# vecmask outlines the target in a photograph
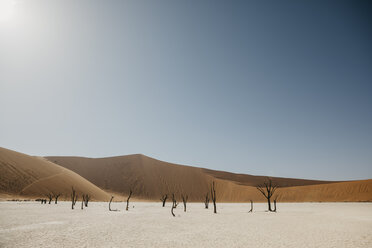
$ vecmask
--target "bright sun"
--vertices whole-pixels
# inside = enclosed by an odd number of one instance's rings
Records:
[[[14,10],[15,2],[14,0],[0,0],[0,20],[1,22],[8,21],[12,18]]]

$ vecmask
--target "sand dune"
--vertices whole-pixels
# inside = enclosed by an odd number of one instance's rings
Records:
[[[204,196],[209,190],[210,182],[215,181],[217,185],[218,200],[225,202],[243,202],[251,200],[260,201],[265,200],[254,186],[264,181],[267,177],[231,173],[169,163],[157,160],[140,154],[125,156],[102,158],[62,157],[47,157],[48,160],[74,171],[104,190],[125,196],[131,187],[137,199],[158,200],[161,194],[174,192],[178,195],[187,193],[192,201],[202,201]],[[273,181],[281,186],[277,195],[279,200],[288,202],[319,201],[372,201],[372,180],[344,182],[333,182],[272,177]]]
[[[77,190],[78,194],[85,193],[92,195],[92,198],[96,200],[106,200],[109,198],[108,194],[76,173],[49,161],[44,158],[31,156],[6,149],[0,147],[0,193],[2,197],[9,198],[16,196],[31,197],[39,197],[51,192],[62,193],[62,198],[67,198],[69,197],[72,185]]]
[[[73,185],[80,195],[82,192],[91,194],[95,200],[109,200],[109,195],[126,196],[130,188],[134,191],[133,198],[143,200],[152,200],[158,201],[162,194],[173,193],[179,198],[181,194],[188,194],[190,201],[203,201],[204,195],[209,192],[209,188],[212,181],[216,182],[218,202],[227,202],[266,201],[254,186],[264,181],[267,177],[231,173],[169,163],[158,160],[139,154],[105,158],[59,157],[35,157],[2,148],[0,148],[0,198],[10,198],[15,196],[30,197],[42,196],[50,192],[61,192],[68,200]],[[272,177],[273,181],[281,186],[276,195],[279,201],[291,202],[360,201],[372,201],[372,180],[340,182],[334,182]]]

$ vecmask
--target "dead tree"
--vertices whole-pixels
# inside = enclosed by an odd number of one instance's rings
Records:
[[[162,201],[162,207],[165,207],[165,204],[168,196],[169,195],[166,194],[162,195],[163,196],[159,199]]]
[[[129,209],[129,198],[130,200],[132,193],[132,191],[131,188],[127,199],[126,210],[127,212]]]
[[[277,196],[274,200],[274,208],[273,212],[276,212],[277,210],[276,206]]]
[[[177,206],[178,204],[175,198],[174,192],[172,195],[172,205],[171,212],[174,218],[175,216],[175,215],[173,211]]]
[[[216,208],[216,192],[215,187],[215,183],[213,180],[211,187],[211,196],[214,207],[214,213],[217,213]]]
[[[205,205],[205,209],[208,209],[209,205],[209,201],[210,201],[209,197],[209,193],[207,193],[205,197],[205,203],[204,201]]]
[[[268,211],[273,212],[274,212],[271,207],[271,198],[274,194],[278,187],[278,185],[272,183],[272,181],[270,178],[262,184],[257,186],[256,188],[262,193],[267,200],[268,204]]]
[[[111,196],[111,198],[109,204],[109,211],[119,211],[116,209],[111,209],[111,203],[114,197],[115,196]]]
[[[85,207],[88,207],[88,203],[91,198],[92,197],[88,194],[84,194],[86,195],[83,195],[84,203]]]
[[[55,199],[55,204],[57,204],[58,199],[61,195],[61,193],[55,194],[54,192],[53,195]]]
[[[83,210],[85,200],[85,196],[83,193],[82,197],[81,208]]]
[[[74,188],[72,187],[71,199],[72,203],[72,209],[74,209],[74,207],[77,201],[77,197],[78,197]]]
[[[188,195],[181,195],[181,196],[183,202],[184,208],[184,212],[186,212],[186,206],[188,198]]]
[[[46,194],[46,196],[49,200],[49,203],[50,205],[53,198],[53,195],[51,193],[47,193],[49,194]]]
[[[253,211],[253,202],[254,201],[250,200],[251,204],[251,208],[249,212],[248,213],[254,212]]]

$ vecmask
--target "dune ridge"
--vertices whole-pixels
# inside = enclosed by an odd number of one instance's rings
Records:
[[[162,194],[173,192],[177,195],[188,194],[191,201],[203,201],[205,194],[209,193],[209,188],[212,181],[216,181],[218,201],[228,202],[265,201],[264,197],[258,192],[255,186],[268,178],[264,176],[257,176],[219,171],[170,163],[151,158],[141,154],[103,158],[61,157],[46,157],[48,160],[74,171],[106,191],[125,196],[131,187],[137,199],[150,200],[158,200]],[[348,201],[372,201],[372,180],[350,181],[324,181],[271,177],[273,181],[282,187],[277,192],[278,200],[289,202],[301,202],[306,201],[310,202],[329,201],[333,202]]]
[[[12,196],[29,197],[45,197],[45,194],[53,192],[56,193],[62,193],[61,199],[69,199],[72,185],[75,188],[78,194],[90,194],[94,200],[105,200],[109,199],[109,195],[95,185],[76,173],[63,167],[53,163],[42,157],[31,156],[3,148],[0,148],[0,193],[7,198]]]
[[[78,192],[78,194],[85,193],[92,195],[93,199],[99,201],[107,201],[110,195],[118,196],[116,200],[123,200],[131,188],[133,192],[133,199],[140,200],[159,201],[160,195],[174,193],[179,198],[181,194],[187,194],[190,201],[203,201],[205,195],[209,192],[212,181],[216,182],[217,192],[217,201],[222,202],[246,202],[251,200],[264,203],[265,199],[254,187],[268,178],[267,177],[232,173],[170,163],[151,158],[141,154],[102,158],[66,157],[41,157],[31,156],[0,147],[0,198],[10,198],[15,196],[24,197],[45,197],[45,193],[58,192],[63,194],[62,199],[69,199],[72,185]],[[324,181],[271,177],[274,183],[280,186],[275,197],[280,201],[287,202],[331,202],[354,201],[372,201],[372,180],[346,181]]]

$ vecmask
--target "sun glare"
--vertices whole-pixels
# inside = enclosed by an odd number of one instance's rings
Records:
[[[0,0],[0,22],[3,22],[11,20],[14,12],[15,1],[13,0]]]

